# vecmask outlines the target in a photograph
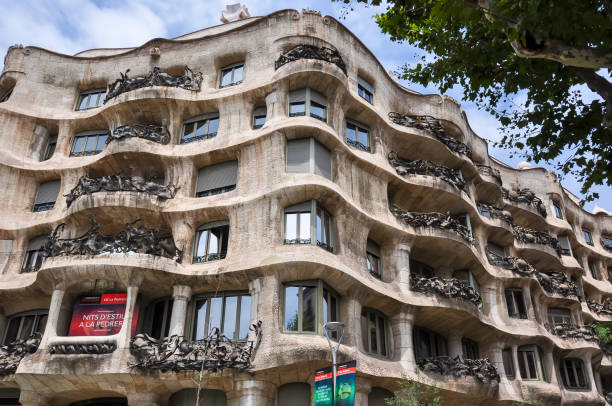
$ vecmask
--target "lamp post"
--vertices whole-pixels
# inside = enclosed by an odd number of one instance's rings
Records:
[[[336,382],[337,352],[341,343],[343,336],[344,324],[340,322],[329,322],[324,325],[324,333],[327,339],[332,355],[333,368],[332,371],[333,375],[332,398],[332,406],[336,405],[335,398]],[[335,348],[332,343],[330,335],[333,331],[337,333],[337,344]]]

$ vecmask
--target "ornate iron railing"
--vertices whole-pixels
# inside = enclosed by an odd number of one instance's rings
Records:
[[[210,336],[203,340],[191,341],[176,335],[159,340],[144,334],[138,334],[131,339],[130,346],[130,351],[137,362],[129,365],[133,368],[179,371],[197,371],[204,370],[214,372],[221,372],[226,369],[236,369],[245,371],[251,368],[251,362],[260,340],[261,322],[251,325],[248,339],[243,341],[230,340],[226,337],[216,328]]]
[[[532,207],[543,217],[547,217],[547,212],[545,206],[540,198],[537,197],[533,191],[528,188],[524,188],[511,192],[507,189],[502,187],[502,194],[505,199],[515,203],[522,203]]]
[[[448,279],[444,279],[437,277],[426,278],[417,275],[411,274],[410,279],[410,288],[415,291],[425,293],[436,293],[447,298],[455,298],[471,302],[479,308],[482,304],[482,300],[480,295],[477,291],[464,281],[453,278]]]
[[[170,134],[165,126],[132,124],[128,124],[116,128],[115,130],[111,132],[109,136],[106,140],[106,145],[113,141],[128,138],[141,138],[165,145],[170,142]]]
[[[489,204],[482,202],[478,201],[477,204],[478,209],[481,214],[486,217],[497,218],[502,220],[511,225],[514,224],[512,216],[510,212],[501,209]],[[487,212],[489,213],[488,217],[485,213]]]
[[[100,178],[90,178],[86,176],[80,177],[77,184],[69,193],[65,195],[67,208],[79,197],[99,192],[107,192],[130,191],[150,194],[157,196],[159,200],[174,199],[178,187],[171,183],[167,185],[162,185],[155,177],[147,180],[137,176],[129,178],[121,175],[112,175],[110,176],[104,176]]]
[[[335,64],[342,70],[345,75],[347,74],[346,66],[341,56],[338,51],[327,47],[319,47],[311,45],[300,44],[280,56],[275,62],[275,71],[287,63],[301,59],[312,59],[324,61]]]
[[[92,219],[90,229],[81,236],[74,238],[62,239],[57,236],[65,228],[65,223],[58,225],[50,235],[44,246],[45,256],[49,257],[75,255],[97,255],[105,253],[125,253],[130,252],[141,253],[165,257],[181,262],[183,252],[177,248],[170,234],[159,230],[149,229],[143,224],[137,227],[135,225],[142,220],[137,220],[126,225],[126,229],[116,234],[108,235],[103,235],[97,222]]]
[[[486,249],[487,258],[490,264],[504,269],[509,270],[521,276],[529,277],[533,275],[537,272],[535,268],[522,258],[511,256],[502,256],[488,249]]]
[[[612,299],[608,298],[601,303],[597,303],[589,299],[586,299],[586,303],[590,310],[597,314],[601,314],[609,316],[612,316]]]
[[[132,78],[128,78],[129,69],[124,73],[120,73],[121,77],[114,82],[108,85],[107,93],[104,102],[105,103],[123,93],[137,89],[147,87],[158,86],[175,87],[188,90],[199,91],[203,77],[202,72],[194,72],[186,65],[184,75],[178,76],[172,76],[161,71],[159,67],[154,67],[150,73],[144,76],[140,76]]]
[[[93,344],[59,344],[53,345],[49,347],[49,354],[63,354],[67,355],[82,354],[105,354],[112,353],[116,348],[116,343],[97,343]]]
[[[497,180],[500,185],[502,185],[503,184],[501,176],[500,171],[489,166],[480,164],[475,164],[480,174],[481,174],[492,177]]]
[[[474,240],[468,228],[459,222],[457,218],[449,213],[445,214],[434,212],[429,213],[413,212],[406,211],[394,205],[390,207],[391,212],[400,220],[409,225],[416,228],[418,227],[435,228],[450,231],[455,233],[471,244],[474,244]]]
[[[284,240],[284,244],[290,245],[297,244],[311,244],[312,242],[312,240],[310,238],[306,239],[297,238],[295,239],[286,239]]]
[[[443,356],[437,357],[429,357],[417,359],[416,363],[419,368],[424,371],[429,372],[457,377],[461,377],[472,376],[482,383],[490,383],[494,381],[500,382],[500,377],[494,365],[487,359],[464,359],[459,356],[453,357]]]
[[[235,190],[236,189],[236,185],[230,185],[232,186],[227,186],[208,190],[196,193],[196,197],[206,197],[220,194]]]
[[[461,175],[461,171],[457,169],[453,169],[427,161],[421,160],[417,160],[411,161],[398,158],[396,152],[390,152],[388,155],[389,162],[396,171],[398,175],[404,177],[409,174],[416,174],[436,177],[453,186],[468,193],[467,184]]]
[[[402,114],[395,112],[390,112],[388,115],[391,121],[396,124],[411,128],[415,128],[426,131],[433,135],[444,144],[452,151],[466,156],[472,161],[472,149],[464,143],[449,135],[441,124],[439,120],[431,116],[423,115],[414,115]]]
[[[213,253],[202,256],[194,256],[193,258],[193,262],[196,263],[200,263],[212,261],[217,260],[224,259],[226,258],[226,254],[227,253],[224,252],[220,253]]]
[[[563,339],[583,339],[583,340],[595,342],[599,344],[600,340],[595,330],[592,326],[580,326],[568,323],[559,323],[552,325],[548,323],[544,323],[545,327],[550,333]]]
[[[370,147],[365,145],[362,143],[358,141],[353,140],[346,138],[346,143],[349,145],[366,152],[371,152],[371,151]]]
[[[41,203],[33,205],[33,212],[38,212],[47,211],[53,209],[55,205],[55,201],[53,202]]]
[[[547,245],[551,247],[556,251],[559,256],[561,255],[561,247],[558,239],[552,236],[547,232],[538,231],[530,229],[514,224],[513,225],[513,235],[516,240],[526,243],[531,243],[536,244]]]
[[[26,354],[33,354],[37,350],[41,340],[41,333],[36,333],[25,339],[17,340],[5,345],[0,345],[0,376],[4,376],[14,374],[20,362]]]
[[[537,272],[535,276],[539,283],[546,292],[553,294],[557,294],[564,297],[574,296],[580,301],[582,299],[577,285],[567,277],[566,273],[560,272],[553,272],[547,273],[541,272]]]

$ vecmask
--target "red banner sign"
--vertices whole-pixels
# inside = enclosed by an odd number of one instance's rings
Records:
[[[113,335],[119,333],[123,324],[127,299],[127,293],[117,293],[113,294],[103,294],[100,296],[83,296],[75,303],[68,336],[104,336]],[[132,335],[135,334],[138,316],[138,304],[136,304],[132,324]]]

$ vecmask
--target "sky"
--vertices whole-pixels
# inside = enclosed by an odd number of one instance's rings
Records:
[[[231,0],[54,0],[3,0],[0,16],[0,56],[5,55],[9,46],[16,44],[41,46],[61,53],[72,54],[92,48],[131,47],[139,46],[153,38],[171,38],[211,26],[220,24],[221,11]],[[263,16],[280,9],[288,8],[316,10],[336,18],[357,36],[374,54],[386,69],[392,71],[407,63],[415,62],[423,52],[409,45],[391,42],[387,35],[382,35],[374,20],[374,14],[384,11],[383,7],[356,6],[354,10],[346,13],[342,3],[334,3],[330,0],[295,0],[288,2],[265,0],[247,1],[245,3],[252,16]],[[464,98],[462,88],[457,86],[445,93],[460,102],[471,126],[478,135],[489,141],[500,140],[499,122],[492,116]],[[585,209],[591,211],[595,204],[612,212],[612,188],[601,186],[591,190],[600,194],[600,198],[585,205]],[[513,167],[524,159],[517,154],[511,159],[509,150],[495,148],[489,142],[489,154]],[[562,182],[563,186],[580,198],[580,184],[571,176],[566,176]],[[440,94],[439,90],[433,85],[427,87],[403,81],[403,86],[419,92]],[[583,86],[583,98],[588,100],[596,96]],[[535,165],[554,170],[551,165],[541,164]],[[516,96],[515,102],[520,102],[520,96]]]

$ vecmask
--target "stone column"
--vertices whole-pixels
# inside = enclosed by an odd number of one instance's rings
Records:
[[[597,382],[595,378],[591,361],[591,355],[590,353],[584,356],[584,358],[585,368],[587,372],[587,377],[589,381],[590,389],[590,390],[593,394],[597,395],[598,391],[597,386]]]
[[[498,342],[494,342],[496,343],[491,344],[488,351],[491,363],[494,365],[499,375],[501,380],[506,380],[508,379],[506,375],[503,360],[503,356],[502,352],[504,348],[503,344]]]
[[[518,346],[513,344],[512,349],[512,360],[514,369],[515,377],[519,379],[522,379],[518,365]]]
[[[139,286],[128,286],[127,291],[127,299],[124,316],[123,324],[118,334],[117,341],[117,347],[121,349],[128,349],[130,344],[133,318]]]
[[[594,371],[595,383],[597,389],[599,393],[603,395],[604,391],[603,390],[602,380],[601,379],[601,375],[599,371]]]
[[[35,392],[27,390],[20,390],[19,404],[22,406],[51,406],[51,402],[45,397]]]
[[[448,348],[450,357],[462,356],[463,349],[462,348],[462,331],[454,329],[456,330],[450,330],[448,336]]]
[[[250,284],[248,286],[251,299],[250,326],[256,323],[259,321],[258,308],[258,303],[260,303],[263,286],[263,278],[258,278],[248,283]]]
[[[545,368],[549,377],[550,383],[558,386],[558,382],[553,354],[553,349],[551,349],[544,351],[544,357],[543,368]],[[590,367],[590,362],[589,365]]]
[[[184,336],[185,332],[185,322],[186,320],[188,303],[191,297],[192,293],[191,287],[184,285],[175,285],[173,288],[173,301],[169,332],[169,336],[177,335],[180,336]]]
[[[495,280],[492,280],[482,285],[480,290],[486,314],[493,319],[501,323],[500,316],[500,307],[498,303],[497,284]]]
[[[341,320],[345,325],[342,345],[353,346],[357,349],[363,351],[364,348],[361,337],[361,306],[358,295],[355,291],[351,291],[343,298],[342,303],[343,308],[341,312],[343,320]]]
[[[526,285],[522,287],[523,296],[525,304],[527,308],[527,315],[529,320],[536,321],[537,319],[535,314],[533,305],[531,301],[530,286]]]
[[[407,292],[411,289],[409,288],[410,280],[410,257],[411,245],[405,242],[399,242],[396,246],[393,257],[397,271],[397,280],[399,288],[403,292]]]
[[[413,335],[414,319],[414,309],[407,306],[391,318],[391,328],[394,346],[394,360],[399,360],[402,367],[407,373],[411,373],[415,370],[416,366],[414,351]]]
[[[369,379],[362,377],[357,376],[355,384],[356,385],[355,390],[355,399],[354,406],[368,406],[368,397],[371,390],[371,383]]]
[[[239,380],[235,381],[235,386],[233,391],[227,393],[228,406],[275,406],[276,392],[276,386],[269,382],[251,379],[249,380]]]
[[[128,406],[160,406],[159,400],[159,396],[157,394],[148,392],[149,393],[135,393],[127,394]]]
[[[57,330],[61,309],[62,302],[65,292],[62,288],[55,288],[52,294],[50,306],[44,333],[42,337],[39,349],[46,349],[49,339],[58,335]]]

